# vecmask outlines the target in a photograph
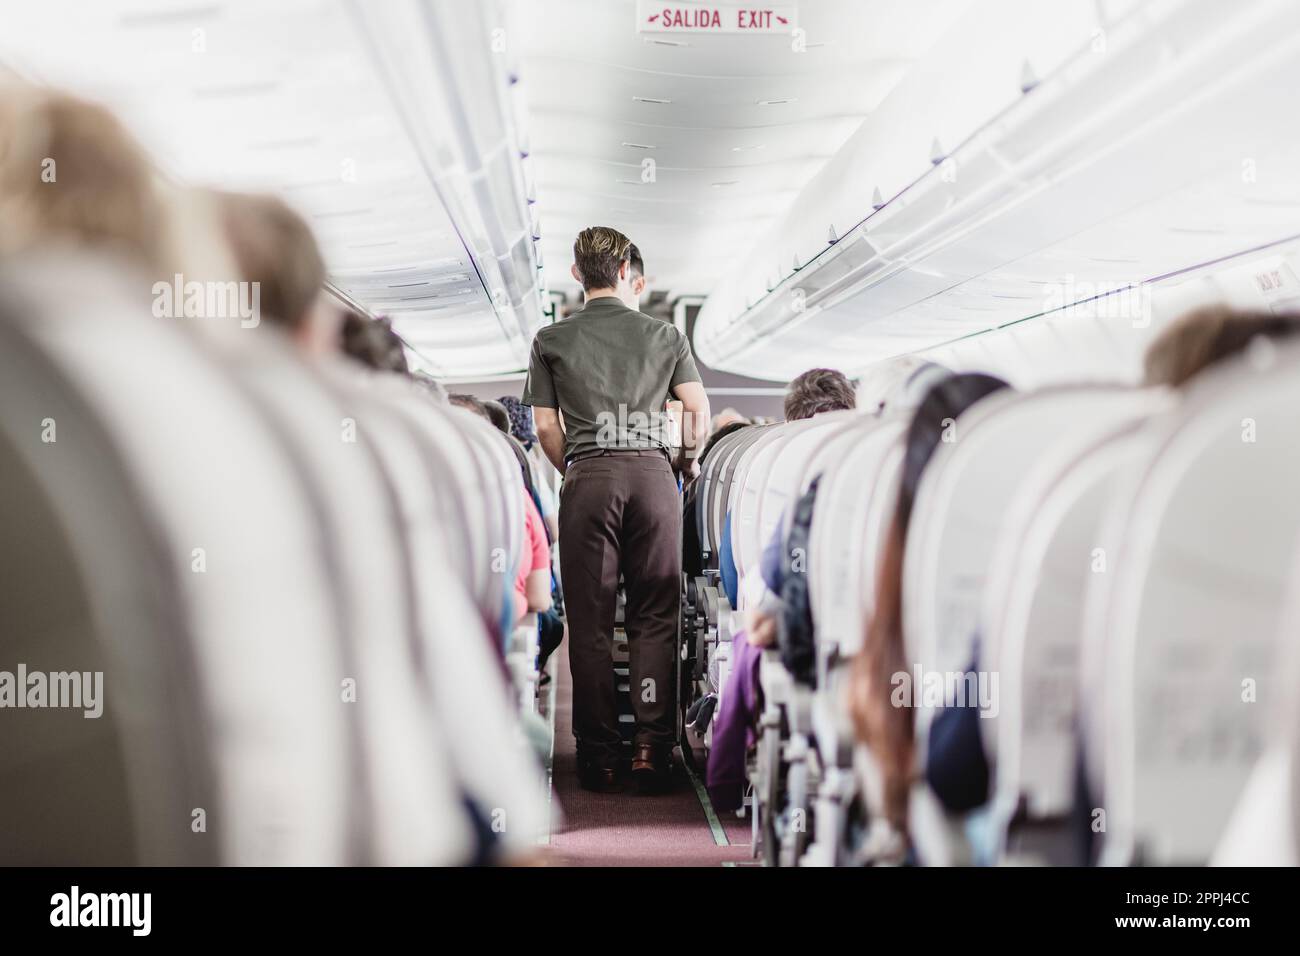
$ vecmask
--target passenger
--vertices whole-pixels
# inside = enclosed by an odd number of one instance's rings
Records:
[[[823,368],[814,368],[803,373],[789,383],[784,403],[785,420],[790,421],[806,419],[822,412],[855,408],[856,395],[853,383],[840,371]]]
[[[706,769],[706,784],[716,809],[736,809],[742,804],[746,753],[756,742],[755,725],[762,706],[758,673],[762,648],[775,646],[784,629],[786,637],[782,651],[782,662],[796,679],[808,684],[813,663],[811,614],[805,575],[789,573],[788,545],[781,536],[786,523],[783,515],[760,560],[760,575],[747,579],[744,628],[732,637],[733,659],[729,680],[722,694]],[[839,371],[819,368],[804,372],[790,383],[783,407],[787,421],[805,420],[825,412],[854,409],[857,393],[851,381]],[[731,513],[725,515],[718,563],[725,590],[733,607],[737,606],[740,590],[731,543]],[[791,535],[807,536],[817,488],[817,480],[797,503]],[[800,546],[806,552],[806,542],[800,539]]]
[[[909,666],[904,649],[902,610],[902,579],[905,541],[914,501],[924,470],[948,425],[976,402],[1008,385],[1000,379],[979,373],[956,374],[933,385],[920,403],[906,433],[904,457],[898,502],[881,554],[873,614],[866,631],[863,647],[854,660],[848,695],[849,708],[859,736],[871,749],[881,769],[885,817],[898,833],[906,835],[908,796],[913,778],[913,716],[910,706],[897,704],[892,698],[895,675],[907,672]],[[987,773],[982,787],[987,791]]]
[[[775,645],[778,633],[777,618],[784,613],[787,605],[781,594],[787,584],[803,595],[798,600],[801,619],[808,615],[806,604],[806,587],[802,579],[788,582],[784,573],[786,546],[780,535],[786,524],[783,515],[772,538],[766,543],[760,563],[761,577],[754,580],[746,609],[746,629],[749,641],[761,647]],[[856,407],[856,390],[852,382],[839,370],[816,368],[801,374],[790,383],[784,403],[786,421],[806,420],[824,412],[850,410]],[[810,619],[803,631],[811,636]],[[811,501],[804,507],[811,509]]]
[[[267,195],[220,192],[214,194],[221,224],[243,280],[259,284],[262,318],[285,329],[298,348],[311,357],[335,353],[344,316],[325,299],[326,266],[309,224],[280,199]]]
[[[558,490],[556,480],[559,476],[541,448],[534,428],[532,410],[514,396],[502,396],[498,400],[506,409],[510,422],[510,434],[523,446],[533,470],[534,487],[538,498],[537,503],[547,529],[548,536],[553,543],[558,540]]]
[[[340,329],[339,338],[342,352],[374,370],[409,375],[410,371],[402,339],[392,330],[391,323],[385,318],[370,319],[350,310],[344,314]]]
[[[700,539],[698,525],[693,518],[699,491],[699,482],[693,482],[685,488],[683,507],[683,571],[692,578],[703,574],[703,544]],[[746,421],[733,421],[712,432],[700,453],[698,463],[702,469],[707,457],[719,440],[748,425]]]
[[[573,720],[581,784],[589,789],[610,793],[621,788],[618,727],[612,654],[612,635],[620,570],[627,587],[626,623],[630,652],[631,698],[636,717],[632,773],[639,785],[654,791],[666,779],[668,751],[675,742],[675,657],[680,593],[679,502],[662,411],[667,397],[680,398],[685,408],[679,469],[698,470],[694,455],[707,436],[709,406],[685,335],[672,325],[637,312],[627,304],[638,296],[629,239],[613,229],[593,226],[576,237],[572,273],[585,289],[583,309],[539,331],[534,339],[523,403],[533,406],[540,441],[549,459],[568,480],[560,511],[562,578],[591,585],[568,590],[569,651],[573,685]]]
[[[16,83],[0,89],[0,243],[0,258],[34,247],[55,244],[84,246],[119,256],[139,265],[151,278],[171,278],[178,267],[174,226],[154,165],[121,123],[106,108],[65,94]]]
[[[713,416],[711,427],[712,432],[716,434],[722,429],[732,424],[750,424],[750,420],[730,406]]]
[[[488,414],[489,419],[494,426],[507,435],[511,435],[511,427],[509,414],[504,405],[494,400],[483,400],[483,405]]]
[[[448,393],[445,387],[436,379],[425,371],[412,371],[411,376],[412,380],[429,394],[438,404],[448,404]]]
[[[502,396],[498,400],[506,410],[509,418],[510,426],[510,434],[524,446],[526,450],[531,450],[537,442],[537,437],[534,427],[531,409],[514,396]]]
[[[1211,305],[1188,312],[1164,328],[1148,348],[1144,362],[1146,384],[1179,387],[1185,384],[1204,368],[1245,348],[1258,337],[1282,338],[1294,335],[1300,328],[1300,314],[1239,311],[1224,305]]]
[[[551,579],[549,543],[540,513],[533,500],[530,470],[522,448],[507,432],[506,439],[516,453],[522,474],[525,521],[524,545],[514,583],[515,596],[513,617],[516,625],[530,612],[543,614],[551,609]],[[454,393],[449,396],[449,404],[468,410],[494,424],[489,408],[489,404],[468,393]]]

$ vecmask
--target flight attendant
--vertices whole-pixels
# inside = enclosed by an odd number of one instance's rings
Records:
[[[631,694],[636,724],[631,772],[638,789],[653,792],[664,784],[675,733],[675,654],[680,592],[680,513],[666,400],[679,399],[684,409],[677,469],[690,473],[708,431],[709,405],[685,335],[672,324],[643,314],[635,308],[643,280],[632,260],[640,257],[627,237],[608,227],[591,227],[576,237],[572,274],[585,291],[584,307],[538,332],[533,342],[523,402],[533,406],[538,437],[549,459],[564,476],[559,515],[560,559],[569,628],[569,654],[573,683],[573,722],[581,784],[588,789],[610,793],[622,789],[612,650],[618,582],[622,572],[627,596],[625,627],[629,643]]]

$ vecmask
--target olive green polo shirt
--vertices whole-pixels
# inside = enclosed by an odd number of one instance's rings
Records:
[[[566,436],[564,458],[603,448],[669,448],[670,442],[669,419],[663,405],[676,385],[700,381],[687,338],[675,325],[631,309],[613,295],[590,300],[583,308],[539,331],[534,338],[522,403],[533,406],[557,408],[562,412]]]

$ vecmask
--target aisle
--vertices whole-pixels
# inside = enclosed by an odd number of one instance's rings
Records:
[[[557,863],[581,866],[692,866],[751,865],[749,821],[728,813],[717,815],[710,824],[711,807],[706,811],[706,799],[689,778],[678,768],[670,792],[653,796],[638,796],[630,792],[619,794],[599,794],[583,790],[577,782],[575,744],[571,727],[571,695],[567,640],[551,658],[549,668],[557,685],[552,696],[550,687],[542,689],[546,700],[555,702],[552,802],[558,812],[549,841]]]

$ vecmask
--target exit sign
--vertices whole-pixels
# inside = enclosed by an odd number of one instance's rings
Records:
[[[789,34],[797,25],[797,3],[772,4],[718,3],[692,2],[665,3],[658,0],[637,0],[638,32],[680,33],[751,34]]]

